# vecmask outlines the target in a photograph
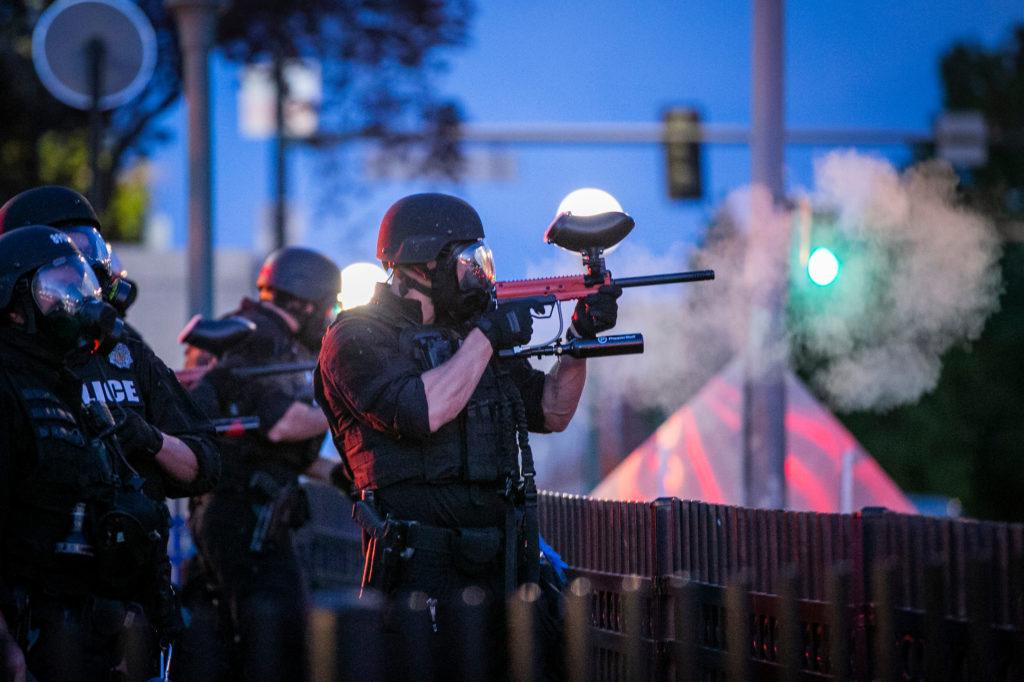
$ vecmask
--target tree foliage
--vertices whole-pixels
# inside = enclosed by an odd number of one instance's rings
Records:
[[[219,22],[218,44],[229,58],[243,62],[303,57],[319,59],[326,79],[321,128],[328,134],[320,139],[335,141],[358,137],[377,137],[391,144],[425,143],[428,159],[450,169],[458,163],[450,129],[458,123],[458,107],[435,96],[430,76],[444,66],[441,50],[464,43],[471,9],[465,0],[234,0]],[[39,183],[60,183],[85,191],[91,183],[86,147],[88,113],[68,107],[51,96],[36,78],[31,59],[31,33],[40,14],[53,0],[6,0],[0,4],[0,134],[0,195],[3,199]],[[105,228],[115,238],[139,238],[146,200],[137,176],[125,176],[124,171],[170,137],[160,117],[181,95],[181,62],[175,27],[161,0],[136,0],[156,29],[159,53],[156,73],[144,92],[132,102],[106,114],[98,205],[104,209]],[[425,135],[408,136],[409,130],[426,130]]]
[[[1015,28],[1007,44],[994,50],[970,45],[957,44],[941,58],[941,71],[946,107],[951,110],[977,110],[983,112],[993,137],[985,166],[961,174],[961,194],[964,201],[990,214],[1008,238],[1001,265],[1005,290],[1000,300],[1000,311],[990,318],[981,337],[973,344],[955,349],[946,355],[938,388],[918,403],[885,414],[857,413],[841,415],[843,421],[906,491],[936,492],[960,499],[967,515],[993,519],[1024,520],[1024,377],[1024,363],[1020,359],[1024,329],[1024,243],[1020,242],[1024,213],[1024,24]]]
[[[31,58],[31,35],[37,19],[50,2],[10,0],[0,4],[0,89],[4,94],[0,102],[0,196],[6,198],[29,187],[45,183],[64,184],[85,192],[91,184],[87,146],[88,113],[67,106],[53,98],[36,77]],[[180,69],[176,35],[160,0],[140,0],[139,5],[155,26],[158,43],[158,60],[154,76],[144,91],[130,103],[104,115],[105,132],[100,167],[98,206],[106,207],[125,202],[130,195],[137,195],[139,188],[134,182],[121,180],[120,175],[132,160],[145,156],[155,146],[168,138],[168,131],[159,125],[159,116],[180,96]],[[112,237],[138,238],[144,211],[104,213]]]

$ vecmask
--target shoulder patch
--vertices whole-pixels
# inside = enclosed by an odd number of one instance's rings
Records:
[[[119,342],[109,354],[108,357],[109,362],[116,367],[123,369],[129,369],[133,363],[133,358],[129,349],[123,342]]]

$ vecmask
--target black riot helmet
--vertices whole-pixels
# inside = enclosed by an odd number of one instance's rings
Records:
[[[385,267],[407,264],[425,263],[436,259],[445,246],[454,242],[470,242],[485,238],[481,218],[475,209],[463,200],[450,195],[438,193],[422,193],[404,197],[393,204],[384,215],[379,230],[377,249],[377,257]]]
[[[44,225],[58,229],[68,234],[98,277],[106,299],[123,315],[136,298],[138,290],[134,282],[124,277],[119,268],[115,268],[113,252],[101,233],[101,224],[95,211],[87,199],[75,190],[60,186],[42,186],[24,191],[7,201],[0,209],[0,234],[29,225]]]
[[[285,247],[270,254],[265,260],[260,269],[256,284],[258,289],[270,289],[308,302],[321,303],[328,301],[333,305],[340,290],[340,270],[331,259],[313,250],[300,247]]]
[[[256,284],[262,298],[268,299],[294,316],[300,324],[299,337],[305,345],[316,350],[329,322],[329,315],[336,304],[340,288],[340,270],[330,258],[310,249],[299,247],[285,247],[270,254],[261,266]]]
[[[29,225],[0,236],[0,311],[19,306],[27,331],[39,334],[43,343],[55,349],[66,350],[87,344],[99,345],[120,335],[122,324],[113,308],[102,302],[100,286],[92,270],[67,234],[47,226]]]
[[[94,209],[85,197],[72,189],[60,186],[42,186],[24,191],[7,201],[0,209],[0,234],[17,228],[32,225],[45,225],[59,229],[70,225],[90,225],[100,230],[102,226]]]

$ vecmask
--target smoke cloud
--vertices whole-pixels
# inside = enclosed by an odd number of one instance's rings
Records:
[[[796,217],[772,209],[758,189],[744,188],[733,193],[720,209],[701,249],[680,246],[656,255],[629,241],[605,259],[616,277],[712,267],[718,278],[711,282],[627,290],[620,300],[619,331],[643,331],[646,341],[646,353],[591,362],[589,370],[604,399],[616,394],[636,406],[674,411],[749,343],[752,307],[756,325],[758,305],[774,285],[789,285],[788,352],[802,357],[817,391],[834,407],[845,410],[884,410],[915,401],[936,386],[941,370],[941,356],[955,344],[978,338],[987,317],[996,309],[1001,285],[997,263],[1001,251],[996,233],[987,219],[958,205],[955,194],[956,176],[947,165],[929,161],[901,173],[885,160],[844,150],[822,157],[816,165],[814,189],[807,196],[816,214],[830,216],[825,227],[816,224],[809,236],[812,245],[821,234],[847,244],[846,252],[838,248],[843,268],[835,285],[826,293],[811,291],[812,298],[802,299],[801,290],[816,290],[798,261],[800,231]],[[578,256],[564,254],[533,269],[530,275],[577,272]],[[776,243],[752,253],[747,248],[753,230],[766,230],[762,235]],[[778,242],[791,234],[793,249]]]
[[[829,313],[825,324],[814,324],[814,317],[798,321],[799,341],[823,363],[813,375],[813,384],[839,409],[886,409],[913,402],[936,386],[941,372],[941,355],[956,344],[978,338],[989,315],[997,309],[1001,283],[999,268],[1000,243],[993,227],[985,218],[956,204],[956,176],[948,166],[934,161],[918,165],[901,174],[880,159],[844,152],[827,155],[817,163],[815,204],[835,208],[838,229],[865,245],[861,258],[874,266],[858,301]]]
[[[818,394],[835,409],[883,411],[914,402],[938,384],[942,355],[955,345],[978,338],[989,315],[997,309],[1001,285],[999,268],[1000,242],[991,223],[957,203],[955,174],[943,163],[927,162],[901,172],[880,158],[844,151],[824,155],[815,166],[815,186],[805,194],[815,220],[801,226],[800,211],[776,211],[758,189],[743,188],[730,195],[716,214],[704,244],[698,248],[679,245],[665,253],[651,253],[629,240],[605,259],[615,277],[708,268],[716,270],[716,281],[628,290],[622,295],[616,331],[644,333],[646,353],[589,362],[587,390],[570,433],[538,439],[541,466],[558,479],[555,469],[571,468],[566,455],[593,449],[586,423],[604,422],[610,401],[673,413],[751,342],[750,324],[766,324],[763,305],[774,287],[786,287],[789,295],[784,347],[767,351],[789,353],[792,361],[807,372]],[[820,238],[836,245],[842,268],[833,286],[820,289],[809,281],[801,260]],[[562,252],[531,269],[529,277],[580,272],[579,256]],[[552,325],[538,325],[535,342],[554,334]],[[748,250],[754,233],[766,249]]]

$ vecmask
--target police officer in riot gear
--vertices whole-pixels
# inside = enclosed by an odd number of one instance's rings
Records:
[[[328,417],[335,442],[354,486],[387,522],[386,547],[373,547],[366,574],[371,585],[390,594],[418,591],[437,601],[431,611],[435,631],[445,631],[448,606],[468,585],[482,588],[490,597],[498,623],[505,596],[520,583],[537,580],[536,486],[526,431],[549,432],[566,428],[578,404],[586,376],[585,360],[562,357],[547,374],[532,369],[525,360],[498,360],[497,351],[527,343],[533,330],[529,307],[522,305],[493,305],[494,266],[478,213],[465,201],[443,194],[417,194],[400,199],[386,212],[380,227],[377,256],[393,273],[390,284],[379,285],[370,304],[341,313],[327,333],[318,363],[317,398]],[[578,303],[570,333],[590,337],[615,325],[618,290],[608,288]]]
[[[251,321],[256,329],[226,351],[193,390],[193,395],[211,417],[255,415],[260,428],[239,437],[223,439],[224,479],[213,493],[195,504],[190,524],[199,554],[200,576],[190,575],[186,593],[192,611],[207,613],[214,598],[220,604],[219,625],[204,615],[203,622],[220,630],[214,635],[196,629],[187,635],[187,651],[210,651],[209,641],[238,642],[213,654],[205,664],[196,655],[178,675],[181,680],[237,679],[256,680],[301,679],[304,645],[305,597],[298,565],[291,553],[280,509],[301,473],[327,481],[334,463],[317,457],[328,426],[322,411],[312,402],[312,372],[285,373],[263,378],[239,380],[232,375],[231,368],[314,360],[337,300],[341,272],[330,259],[308,248],[288,247],[272,253],[262,265],[257,281],[259,301],[243,300],[240,309],[230,314]]]
[[[219,460],[209,423],[179,384],[172,373],[132,328],[125,323],[122,338],[107,353],[88,356],[72,369],[82,379],[81,398],[85,404],[95,400],[112,405],[117,417],[122,445],[136,461],[139,472],[146,482],[146,492],[156,500],[200,494],[212,488],[219,474]],[[67,234],[86,258],[100,284],[103,298],[123,315],[133,296],[134,287],[113,271],[111,251],[99,231],[99,220],[91,205],[81,194],[65,187],[43,186],[20,193],[0,207],[0,233],[8,233],[32,223],[48,225]]]
[[[170,626],[166,574],[167,511],[164,505],[145,494],[136,467],[159,448],[155,441],[142,453],[145,429],[116,422],[104,403],[83,404],[81,379],[70,369],[84,356],[106,352],[115,344],[122,325],[114,309],[102,301],[99,283],[68,235],[45,226],[28,226],[0,237],[0,431],[0,667],[5,679],[24,679],[26,670],[38,680],[146,679],[158,672],[155,667],[156,637]]]
[[[123,332],[118,340],[92,354],[77,354],[66,362],[67,368],[79,378],[79,401],[87,406],[97,401],[109,407],[115,422],[114,430],[126,457],[143,482],[143,490],[151,499],[162,503],[169,497],[180,498],[199,494],[211,490],[220,474],[220,459],[209,422],[177,381],[173,374],[129,325],[122,323]],[[100,222],[89,202],[80,194],[66,187],[43,186],[20,193],[0,207],[0,233],[13,235],[34,221],[55,228],[66,234],[82,253],[100,286],[101,297],[122,315],[133,298],[131,283],[121,279],[112,267],[111,251],[99,231]],[[164,638],[168,640],[180,626],[180,617],[170,585],[170,563],[164,557]]]

